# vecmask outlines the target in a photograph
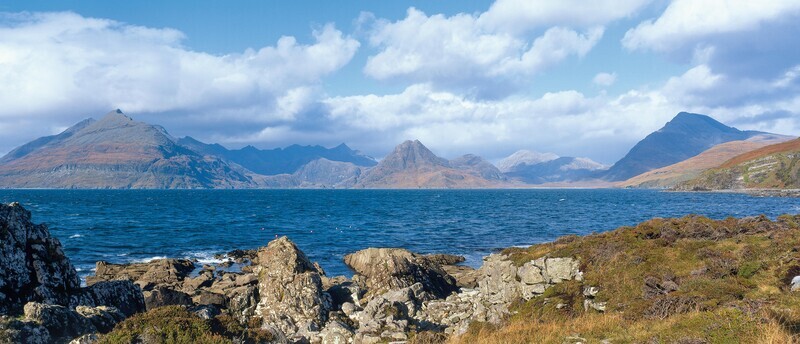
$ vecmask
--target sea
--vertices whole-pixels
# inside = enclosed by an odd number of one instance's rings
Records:
[[[530,189],[524,190],[0,190],[0,202],[18,201],[31,211],[34,223],[47,223],[52,234],[61,241],[66,253],[83,277],[92,274],[96,261],[116,263],[143,262],[162,257],[196,259],[198,265],[219,262],[214,256],[236,249],[252,249],[260,247],[279,236],[288,236],[313,261],[318,261],[329,276],[353,274],[343,262],[344,255],[369,247],[398,247],[421,253],[446,253],[466,256],[466,265],[478,267],[486,255],[511,246],[523,247],[571,234],[581,235],[611,230],[621,226],[630,226],[655,217],[679,217],[691,214],[704,215],[716,219],[751,216],[763,214],[773,219],[782,214],[800,214],[800,199],[761,197],[732,193],[687,193],[616,189]]]

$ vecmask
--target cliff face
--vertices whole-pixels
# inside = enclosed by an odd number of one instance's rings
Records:
[[[33,188],[226,188],[251,187],[256,185],[249,176],[217,158],[200,155],[175,143],[175,141],[163,128],[134,121],[117,110],[110,113],[98,121],[84,121],[58,135],[42,138],[14,150],[0,161],[0,187]]]
[[[49,234],[47,225],[31,223],[31,214],[16,202],[8,205],[0,203],[0,341],[32,343],[66,342],[81,335],[99,332],[107,332],[126,317],[144,310],[144,301],[140,289],[128,281],[106,282],[82,289],[76,270],[64,254],[60,242]]]

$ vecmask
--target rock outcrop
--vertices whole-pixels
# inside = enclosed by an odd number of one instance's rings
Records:
[[[0,204],[0,275],[0,342],[49,343],[66,342],[81,335],[99,332],[107,332],[126,317],[144,310],[144,302],[140,288],[129,281],[105,282],[82,288],[76,271],[64,253],[58,240],[50,236],[46,225],[31,223],[31,214],[17,203]]]
[[[289,338],[320,332],[327,318],[328,311],[331,307],[331,298],[322,288],[321,272],[287,237],[282,237],[271,242],[257,253],[259,264],[255,269],[258,279],[259,300],[255,312],[262,320],[262,326]]]
[[[442,298],[457,290],[456,280],[445,272],[435,259],[430,259],[424,256],[416,254],[404,249],[390,248],[370,248],[344,256],[345,263],[364,279],[368,299],[392,290],[396,290],[409,287],[417,283],[421,283],[424,292],[429,293],[431,298]],[[358,275],[353,279],[359,279]]]

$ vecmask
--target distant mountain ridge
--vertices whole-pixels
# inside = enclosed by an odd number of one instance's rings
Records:
[[[255,173],[267,175],[292,174],[309,162],[322,158],[332,161],[348,162],[358,166],[368,167],[377,165],[376,161],[372,158],[352,149],[343,143],[333,148],[327,148],[320,146],[308,146],[292,145],[285,148],[279,148],[264,150],[249,146],[240,149],[230,150],[218,144],[206,144],[188,136],[178,140],[178,144],[182,145],[199,153],[207,155],[212,155],[237,164]]]
[[[553,153],[541,153],[528,150],[520,150],[501,160],[497,166],[502,166],[500,169],[508,178],[530,184],[542,184],[558,182],[569,182],[582,181],[590,179],[600,170],[604,170],[608,167],[604,165],[587,158],[565,157],[560,157]]]
[[[100,121],[85,120],[57,135],[41,138],[15,149],[0,160],[0,187],[39,188],[239,188],[256,186],[251,177],[216,158],[203,156],[181,146],[161,127],[134,121],[118,110],[106,114]]]
[[[714,146],[728,141],[746,140],[757,135],[775,135],[767,133],[754,131],[743,131],[725,125],[705,115],[681,112],[663,127],[657,131],[652,133],[639,142],[620,160],[599,177],[611,181],[623,181],[646,172],[680,162],[697,155]]]

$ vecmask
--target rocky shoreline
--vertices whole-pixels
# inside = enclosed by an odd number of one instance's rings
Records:
[[[262,340],[239,338],[239,342],[310,343],[369,343],[405,341],[419,332],[447,335],[464,333],[472,321],[498,323],[509,314],[511,303],[539,296],[556,283],[583,278],[578,261],[568,257],[542,258],[517,266],[506,255],[494,254],[486,257],[482,267],[474,269],[458,265],[464,257],[439,254],[423,255],[396,248],[370,248],[347,255],[343,260],[356,273],[352,278],[328,276],[286,237],[277,238],[258,250],[235,250],[226,255],[223,263],[203,266],[196,275],[194,262],[183,259],[158,259],[145,263],[119,264],[97,261],[95,275],[86,278],[86,287],[81,287],[75,269],[64,255],[58,240],[50,236],[45,225],[32,224],[30,213],[17,203],[0,205],[1,253],[0,298],[3,316],[0,322],[0,342],[51,343],[94,343],[118,323],[134,314],[166,306],[180,306],[206,320],[225,315],[236,320],[240,325],[260,332]],[[601,311],[605,305],[592,302],[589,292],[585,305]],[[241,271],[227,271],[231,263],[242,266]]]
[[[158,259],[145,263],[119,264],[97,261],[94,276],[88,276],[84,287],[57,239],[50,236],[46,226],[32,223],[30,213],[17,203],[0,206],[0,343],[407,343],[412,344],[494,342],[546,343],[629,342],[639,343],[794,342],[800,335],[794,324],[800,323],[800,248],[800,215],[783,215],[774,220],[763,216],[717,220],[692,215],[673,219],[653,219],[634,226],[585,236],[569,236],[527,248],[510,248],[486,257],[478,270],[460,265],[464,257],[440,254],[419,254],[397,248],[369,248],[346,255],[343,262],[354,271],[353,277],[328,276],[320,265],[311,261],[288,237],[281,237],[256,250],[235,250],[221,256],[223,263],[199,266],[187,259]]]

